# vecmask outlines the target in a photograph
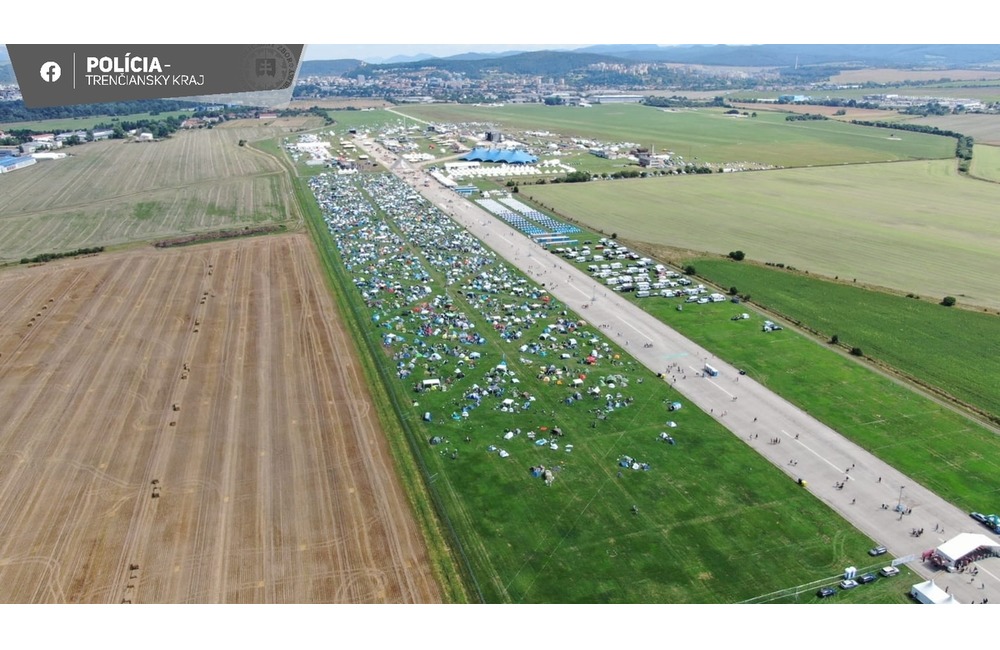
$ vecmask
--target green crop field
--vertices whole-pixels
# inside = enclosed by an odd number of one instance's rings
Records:
[[[162,142],[105,141],[85,144],[68,150],[69,158],[58,160],[43,160],[30,167],[0,176],[0,260],[15,260],[40,253],[65,251],[83,247],[140,241],[189,232],[211,230],[235,225],[289,221],[298,215],[290,183],[277,157],[238,145],[239,135],[273,134],[273,130],[210,130],[181,132]]]
[[[954,139],[915,133],[893,140],[885,130],[841,123],[834,120],[787,122],[784,114],[761,112],[756,118],[728,116],[720,109],[680,109],[672,111],[637,105],[600,105],[589,108],[530,106],[480,107],[460,105],[403,106],[398,111],[429,121],[495,123],[506,128],[525,130],[548,130],[566,138],[575,137],[611,142],[630,142],[653,148],[657,152],[671,151],[688,161],[716,165],[746,161],[786,167],[879,161],[891,161],[951,157],[954,152]]]
[[[996,217],[996,205],[1000,204],[1000,185],[960,177],[952,160],[705,175],[569,184],[523,185],[521,194],[595,229],[637,242],[724,254],[741,249],[753,260],[787,263],[801,270],[886,287],[930,297],[957,296],[963,303],[998,308],[1000,304],[996,275],[1000,264],[1000,221]]]
[[[863,352],[990,414],[1000,424],[1000,394],[995,390],[1000,384],[1000,316],[940,306],[938,297],[915,299],[873,291],[771,268],[717,259],[699,259],[692,262],[699,274],[721,287],[737,287],[739,292],[751,295],[755,302],[802,323],[827,338],[837,333],[840,343],[850,347],[860,347]]]
[[[469,569],[470,590],[488,602],[551,603],[597,602],[726,603],[746,601],[819,602],[813,594],[819,585],[835,582],[844,565],[872,563],[864,553],[870,542],[780,470],[763,459],[708,415],[689,407],[671,414],[677,445],[668,445],[657,436],[668,417],[664,402],[677,398],[669,386],[635,363],[601,333],[581,323],[575,333],[591,347],[610,350],[591,366],[560,334],[553,334],[549,359],[569,369],[564,381],[540,377],[544,356],[518,347],[536,341],[543,327],[561,313],[562,305],[538,306],[540,323],[528,326],[523,340],[502,340],[493,302],[513,304],[500,310],[514,315],[536,298],[518,298],[504,291],[488,297],[463,288],[465,281],[445,282],[442,268],[452,274],[464,264],[430,265],[441,253],[433,244],[404,237],[402,246],[388,240],[389,233],[404,235],[401,218],[373,214],[341,223],[333,237],[322,222],[314,224],[320,251],[334,263],[333,277],[348,299],[365,348],[376,362],[443,519],[443,526],[459,539],[458,562]],[[474,408],[465,393],[495,381],[483,378],[502,362],[507,369],[500,384],[519,403],[530,393],[532,406],[509,413],[499,409],[499,399]],[[905,602],[904,582],[879,581],[876,589],[844,595],[847,602]],[[607,400],[590,395],[573,401],[569,377],[586,376],[581,392],[597,386],[623,403],[601,418],[594,411]],[[469,348],[447,321],[460,313],[487,341]],[[398,283],[391,293],[381,291],[363,300],[355,280],[375,281],[388,276]],[[419,204],[407,201],[403,212],[418,216],[423,233],[439,225]],[[414,393],[414,383],[450,375],[446,390]],[[368,226],[376,228],[384,257],[365,258]],[[548,487],[528,469],[543,464],[555,470],[556,481]],[[556,450],[535,443],[558,426],[563,432]],[[433,349],[481,353],[481,359],[433,356]],[[619,466],[623,453],[649,465],[648,472]],[[420,318],[440,296],[447,307],[429,320]],[[498,261],[488,264],[489,272],[517,274]],[[444,243],[452,237],[438,232],[433,241]],[[396,375],[404,368],[414,369],[404,380]],[[377,194],[393,201],[383,185]],[[388,333],[403,339],[386,341]]]

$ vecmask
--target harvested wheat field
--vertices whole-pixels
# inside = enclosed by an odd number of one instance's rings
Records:
[[[396,474],[350,340],[340,323],[308,237],[286,235],[167,250],[148,249],[11,270],[0,274],[0,461],[0,603],[301,603],[438,602],[441,596],[430,569],[426,548]]]

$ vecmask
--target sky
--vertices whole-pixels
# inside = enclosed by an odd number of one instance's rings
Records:
[[[994,43],[997,37],[994,21],[974,19],[996,13],[993,0],[964,0],[958,17],[944,20],[943,6],[933,11],[900,11],[898,4],[845,0],[821,8],[796,0],[769,0],[765,2],[718,0],[708,3],[668,3],[661,0],[633,0],[620,7],[600,3],[594,9],[528,0],[506,0],[502,5],[455,0],[436,0],[432,6],[421,3],[398,3],[377,5],[328,3],[313,5],[272,3],[253,10],[235,11],[223,3],[202,3],[195,11],[160,12],[155,20],[133,30],[137,7],[132,0],[104,0],[101,5],[104,18],[82,29],[72,21],[49,21],[43,30],[24,30],[22,25],[38,23],[37,7],[28,3],[7,3],[0,18],[0,42],[105,43],[314,43],[306,58],[383,58],[421,53],[443,56],[468,51],[500,51],[512,49],[574,48],[581,44],[657,43],[661,44],[728,43]],[[476,42],[514,44],[500,45],[468,45]]]

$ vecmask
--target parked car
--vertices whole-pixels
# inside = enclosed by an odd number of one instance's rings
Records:
[[[857,580],[858,584],[867,584],[875,581],[876,577],[874,574],[869,572],[860,576]]]
[[[977,512],[970,512],[970,517],[971,517],[978,522],[983,524],[987,523],[987,519],[985,515]]]
[[[839,583],[840,588],[845,590],[852,589],[858,586],[858,582],[852,579],[845,579]]]
[[[873,548],[868,551],[869,556],[879,556],[887,553],[886,547],[880,545]]]
[[[833,596],[837,593],[835,589],[831,587],[823,587],[818,590],[816,594],[818,598],[825,598]]]
[[[893,566],[889,566],[882,568],[878,573],[884,577],[890,577],[898,575],[900,571],[897,567]]]

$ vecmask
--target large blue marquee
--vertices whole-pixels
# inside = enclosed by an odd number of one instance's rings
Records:
[[[531,164],[537,162],[538,158],[522,150],[515,150],[493,149],[477,147],[461,158],[461,160],[468,161],[492,162],[514,164]]]

